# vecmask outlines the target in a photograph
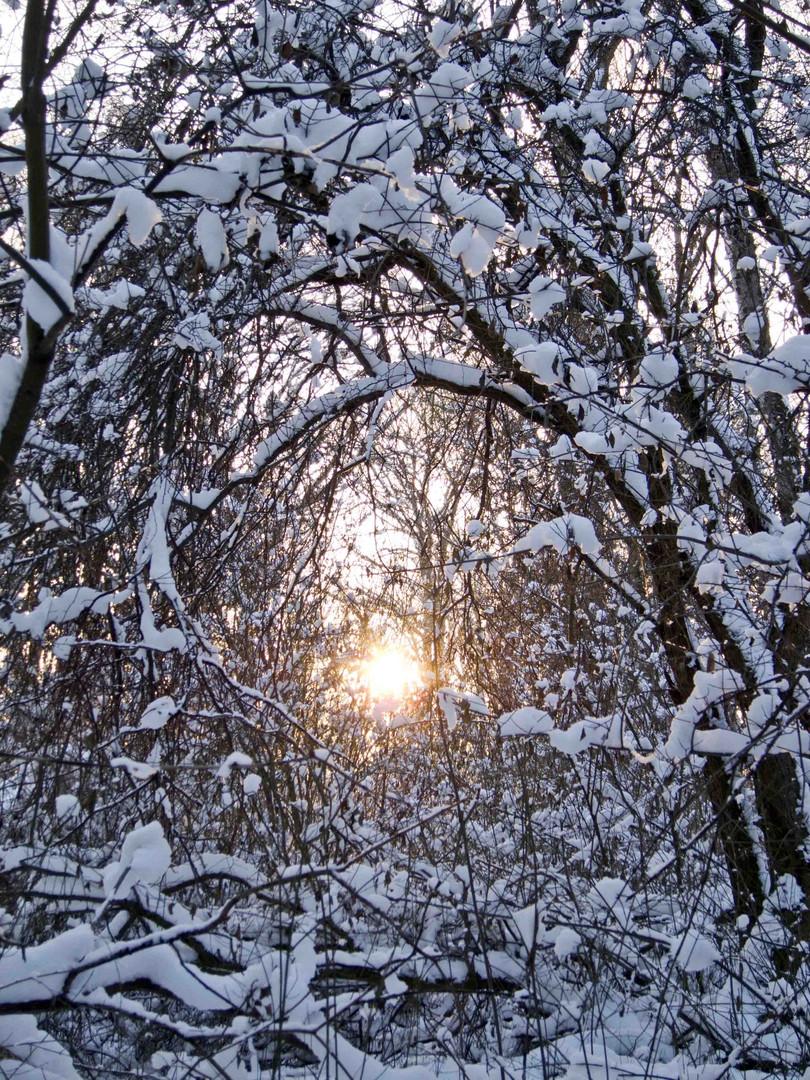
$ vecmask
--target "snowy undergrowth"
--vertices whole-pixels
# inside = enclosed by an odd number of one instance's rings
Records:
[[[658,785],[649,765],[605,763],[594,750],[566,763],[550,748],[488,734],[463,722],[439,744],[398,731],[378,753],[373,774],[359,779],[345,763],[334,772],[325,753],[274,767],[304,794],[296,836],[267,797],[268,763],[234,751],[219,766],[185,773],[219,802],[207,828],[230,838],[225,850],[201,837],[189,845],[170,816],[129,830],[120,842],[93,849],[94,817],[71,795],[58,796],[50,823],[40,823],[35,841],[4,849],[2,876],[7,897],[0,981],[8,1053],[46,1076],[66,1075],[56,1045],[76,1044],[76,1025],[88,1036],[73,1066],[97,1069],[106,1055],[137,1075],[188,1076],[322,1075],[444,1077],[747,1076],[801,1068],[809,1050],[803,953],[791,940],[776,899],[752,927],[734,917],[730,895],[717,888],[710,839],[702,838],[699,812],[688,814],[695,841],[678,851],[668,819],[631,813]],[[108,792],[124,822],[134,786],[160,793],[160,763],[150,779],[119,768]],[[499,781],[469,758],[471,741],[499,761]],[[6,780],[6,812],[25,798],[28,782]],[[174,806],[193,792],[176,773],[170,788]],[[786,880],[782,900],[786,912],[795,903]]]

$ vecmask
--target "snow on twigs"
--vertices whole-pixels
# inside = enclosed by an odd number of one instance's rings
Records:
[[[547,522],[542,522],[534,526],[513,548],[513,553],[518,554],[525,552],[537,552],[547,547],[553,547],[561,554],[567,554],[574,545],[586,555],[597,555],[602,548],[591,522],[580,515],[568,513]]]
[[[171,850],[159,822],[153,822],[134,830],[126,836],[122,845],[119,860],[108,865],[104,872],[104,888],[108,898],[119,898],[127,893],[137,882],[155,883],[163,877],[171,863]]]
[[[196,240],[200,247],[208,269],[215,273],[227,265],[229,258],[226,234],[220,217],[215,211],[205,208],[200,211],[195,230]]]
[[[47,334],[61,320],[75,311],[73,293],[70,283],[51,264],[39,259],[28,259],[30,271],[23,293],[23,302],[26,313]]]
[[[799,335],[790,339],[763,359],[742,354],[726,362],[736,377],[743,379],[755,398],[768,393],[787,395],[810,386],[810,335]],[[757,328],[757,341],[760,334]]]
[[[141,716],[138,727],[143,730],[161,730],[179,710],[172,697],[167,695],[156,699],[149,704]]]
[[[553,726],[553,721],[551,717],[546,711],[529,706],[503,714],[497,719],[501,736],[526,735],[534,735],[549,732]]]

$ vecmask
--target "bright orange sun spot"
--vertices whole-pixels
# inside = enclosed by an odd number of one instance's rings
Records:
[[[362,669],[363,679],[373,700],[391,702],[393,708],[416,688],[420,680],[418,665],[400,649],[391,647],[377,650],[364,664]]]

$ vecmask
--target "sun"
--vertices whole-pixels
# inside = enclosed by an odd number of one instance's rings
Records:
[[[393,706],[401,702],[414,690],[421,680],[418,666],[403,650],[393,647],[386,647],[375,650],[362,666],[362,678],[373,700],[391,702]]]

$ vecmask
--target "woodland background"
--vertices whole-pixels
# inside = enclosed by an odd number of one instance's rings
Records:
[[[810,38],[803,0],[520,0],[495,8],[489,2],[31,0],[4,14],[0,111],[0,631],[0,1074],[25,1080],[90,1078],[416,1080],[801,1077],[810,1075],[810,797],[808,793],[810,604]],[[391,657],[396,648],[410,678],[403,691]]]

